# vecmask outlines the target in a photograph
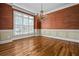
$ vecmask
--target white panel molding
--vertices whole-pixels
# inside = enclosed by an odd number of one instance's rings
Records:
[[[1,41],[0,39],[0,44],[8,43],[13,41],[14,40],[18,40],[24,38],[35,36],[40,36],[39,33],[41,29],[36,29],[35,28],[34,33],[30,34],[18,35],[16,35],[12,34],[12,37],[4,39],[1,39],[0,37]],[[3,33],[8,32],[15,32],[12,30],[0,30],[0,34],[3,35],[2,32],[5,32]],[[8,37],[9,37],[9,36],[8,35]]]
[[[7,40],[0,40],[0,44],[9,43],[7,42],[12,42],[14,40],[18,40],[18,39],[30,37],[35,36],[43,36],[51,38],[54,38],[62,40],[70,41],[74,42],[78,42],[79,44],[79,30],[77,28],[76,30],[72,29],[35,29],[35,33],[29,34],[25,35],[27,34],[24,35],[16,36],[13,35],[12,37],[8,38],[5,39]],[[2,32],[10,31],[14,31],[12,30],[0,30],[0,34]]]
[[[35,36],[41,36],[41,29],[35,29]]]
[[[0,40],[0,44],[8,43],[13,41],[14,40],[18,40],[24,38],[26,38],[34,36],[34,34],[30,34],[28,35],[19,35],[21,36],[17,35],[19,36],[14,36],[11,38],[9,38],[5,40]]]
[[[64,40],[75,42],[78,42],[79,44],[79,30],[69,29],[41,29],[41,36],[50,37],[51,38],[55,38],[59,39]]]

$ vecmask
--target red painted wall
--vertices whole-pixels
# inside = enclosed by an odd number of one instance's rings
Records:
[[[37,29],[41,29],[41,23],[42,22],[38,21],[38,16],[35,16],[34,19],[34,28]]]
[[[41,29],[39,28],[48,29],[79,29],[79,4],[68,8],[67,8],[54,12],[47,14],[47,15],[46,19],[47,18],[44,22],[43,20],[41,24],[38,20],[38,18],[39,17],[35,16],[35,29]],[[0,29],[13,29],[13,10],[11,6],[3,3],[0,3]]]
[[[13,10],[11,6],[7,4],[3,3],[0,3],[0,29],[13,29]]]
[[[44,29],[79,29],[79,4],[77,5],[63,9],[58,11],[47,14],[47,18],[46,16],[47,19],[43,21],[42,21],[41,25],[42,23],[41,28]]]

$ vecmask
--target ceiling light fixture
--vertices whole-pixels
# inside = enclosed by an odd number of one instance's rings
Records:
[[[41,21],[45,19],[45,16],[43,8],[43,4],[41,2],[41,9],[39,13],[37,13],[38,20]]]

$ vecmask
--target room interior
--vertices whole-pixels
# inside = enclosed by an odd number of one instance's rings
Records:
[[[75,3],[0,3],[0,56],[79,56],[79,4]]]

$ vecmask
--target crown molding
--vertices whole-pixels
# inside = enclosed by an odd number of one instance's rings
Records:
[[[45,14],[47,14],[57,11],[62,10],[62,9],[70,7],[78,4],[79,3],[70,3],[70,4],[63,6],[59,8],[55,9],[51,11],[46,12]]]
[[[66,8],[79,4],[77,3],[71,3],[66,5],[65,5],[61,7],[55,9],[44,13],[44,14],[48,14],[56,11],[61,10],[65,8]],[[22,11],[33,15],[38,15],[35,13],[33,13],[28,10],[27,10],[24,8],[10,3],[7,3],[10,5],[14,8]]]
[[[34,15],[36,14],[30,11],[25,9],[25,8],[15,5],[11,3],[7,3],[7,4],[12,6],[12,8],[19,10],[32,15]]]

